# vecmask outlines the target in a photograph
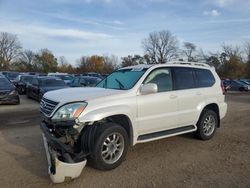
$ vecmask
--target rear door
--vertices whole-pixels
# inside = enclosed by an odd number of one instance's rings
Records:
[[[179,127],[183,126],[192,125],[196,123],[197,116],[199,112],[199,106],[203,101],[203,94],[201,89],[196,86],[195,73],[193,68],[183,67],[174,67],[173,69],[174,83],[174,88],[176,91],[178,98],[178,125]]]

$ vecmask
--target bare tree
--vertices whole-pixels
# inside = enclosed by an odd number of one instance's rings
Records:
[[[245,50],[247,57],[247,62],[249,62],[250,64],[250,40],[246,42],[245,45]]]
[[[21,45],[19,41],[18,40],[17,36],[6,32],[1,32],[0,35],[0,69],[8,69],[12,60],[16,58],[19,54],[20,56]]]
[[[225,55],[229,58],[234,57],[238,56],[237,57],[241,58],[241,56],[242,52],[240,47],[238,46],[226,45],[224,42],[222,45],[222,49],[224,54]]]
[[[170,31],[164,30],[163,31],[157,32],[153,32],[149,34],[149,36],[142,41],[142,45],[146,55],[148,55],[151,61],[151,63],[156,64],[161,64],[171,60],[175,58],[177,58],[178,54],[177,52],[178,48],[178,41],[175,36],[172,35]]]
[[[187,57],[188,61],[194,61],[195,59],[193,55],[193,54],[196,50],[196,45],[190,42],[184,42],[183,46],[184,48],[183,52]]]

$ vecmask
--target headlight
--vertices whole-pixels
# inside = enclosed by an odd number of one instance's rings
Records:
[[[59,108],[54,115],[53,114],[52,120],[72,120],[78,118],[85,108],[86,108],[87,104],[88,103],[82,102],[76,102],[78,103],[73,103],[67,104]]]

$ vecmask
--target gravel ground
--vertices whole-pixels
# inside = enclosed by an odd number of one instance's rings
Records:
[[[191,134],[173,137],[143,144],[139,144],[129,150],[127,157],[120,167],[111,171],[102,172],[94,169],[88,166],[84,169],[80,177],[73,181],[56,185],[51,182],[47,174],[47,163],[43,146],[41,134],[39,127],[39,121],[38,103],[22,97],[22,104],[18,106],[0,106],[0,167],[1,187],[90,187],[250,187],[250,139],[249,135],[250,131],[250,94],[244,93],[240,94],[236,93],[232,93],[226,96],[229,107],[226,117],[221,124],[221,128],[217,130],[215,137],[209,141],[201,141],[193,138]]]

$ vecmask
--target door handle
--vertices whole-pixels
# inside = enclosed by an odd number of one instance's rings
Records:
[[[170,99],[174,99],[177,98],[177,95],[173,95],[173,94],[169,96]]]

